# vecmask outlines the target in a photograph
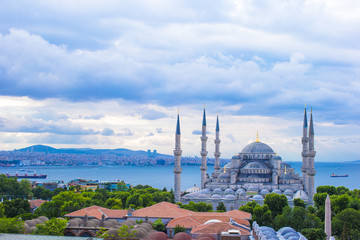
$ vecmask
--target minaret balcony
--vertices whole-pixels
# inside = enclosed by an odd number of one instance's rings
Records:
[[[204,135],[200,137],[201,141],[207,141],[208,137],[205,135]]]
[[[214,142],[216,144],[220,144],[221,142],[221,140],[217,139],[215,139]]]
[[[174,168],[173,171],[175,174],[181,174],[182,172],[182,168]]]
[[[182,152],[182,150],[176,149],[173,151],[175,156],[181,156]]]
[[[307,175],[312,176],[314,176],[316,174],[316,170],[314,169],[309,169],[306,171]]]
[[[208,167],[206,166],[201,166],[200,169],[202,171],[207,171]]]
[[[200,152],[201,156],[207,156],[208,152],[209,151],[202,151]]]

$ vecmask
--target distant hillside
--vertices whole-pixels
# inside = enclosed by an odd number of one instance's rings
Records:
[[[26,152],[47,153],[56,153],[77,154],[91,154],[98,155],[109,154],[113,154],[121,156],[147,156],[147,151],[135,151],[127,149],[122,148],[116,149],[102,149],[80,148],[63,148],[57,149],[49,146],[43,145],[33,145],[35,146],[31,146],[13,151],[22,152]],[[173,156],[171,155],[161,154],[157,153],[157,156],[169,157]]]

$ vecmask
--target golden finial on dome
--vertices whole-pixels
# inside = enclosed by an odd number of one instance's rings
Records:
[[[258,137],[258,130],[257,133],[257,137],[255,142],[260,142],[259,138]]]
[[[286,164],[285,166],[285,170],[284,174],[287,174],[286,168]]]

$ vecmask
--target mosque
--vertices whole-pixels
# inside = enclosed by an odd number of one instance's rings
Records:
[[[269,146],[261,141],[257,137],[256,141],[247,145],[238,153],[233,156],[230,162],[221,168],[219,164],[220,152],[220,132],[219,119],[217,116],[215,143],[215,160],[214,171],[211,176],[207,174],[207,146],[206,117],[205,108],[203,114],[201,144],[201,188],[195,191],[181,195],[181,174],[182,170],[181,165],[181,147],[180,118],[178,113],[177,120],[174,156],[175,154],[174,180],[175,201],[187,204],[191,201],[196,202],[204,202],[212,204],[214,210],[219,203],[223,202],[228,210],[236,209],[250,201],[255,201],[262,205],[266,194],[272,193],[283,194],[287,197],[289,205],[292,206],[294,198],[299,198],[303,200],[308,204],[313,204],[314,186],[314,177],[316,172],[314,166],[314,160],[316,152],[314,149],[314,131],[312,111],[310,117],[309,130],[308,127],[306,107],[304,108],[304,115],[302,145],[302,176],[299,176],[289,164],[283,162],[281,157]]]

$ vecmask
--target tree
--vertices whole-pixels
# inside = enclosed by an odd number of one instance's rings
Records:
[[[292,208],[288,206],[284,208],[282,214],[276,216],[273,223],[274,227],[275,230],[279,230],[281,228],[288,226],[290,226],[291,217],[292,213]]]
[[[158,231],[164,232],[165,230],[165,226],[163,222],[162,224],[161,218],[158,218],[155,222],[154,220],[153,227],[154,229]]]
[[[44,202],[40,207],[35,210],[35,213],[40,216],[45,216],[49,218],[49,219],[52,218],[59,217],[63,216],[61,210],[61,205],[64,204],[60,201],[52,201],[48,202]]]
[[[290,225],[294,230],[299,231],[302,229],[303,229],[304,222],[306,217],[306,212],[305,208],[297,206],[296,206],[292,209],[292,213],[290,221]]]
[[[49,191],[51,190],[46,189],[40,193],[40,198],[44,200],[50,200],[53,196],[53,192]]]
[[[66,228],[67,224],[67,220],[55,218],[52,219],[41,224],[38,224],[36,229],[33,234],[38,235],[49,235],[60,236],[64,236],[64,231]]]
[[[174,235],[180,232],[185,232],[186,231],[185,227],[179,226],[181,225],[176,225],[174,228]]]
[[[353,238],[360,232],[360,212],[355,210],[351,208],[348,208],[339,213],[333,218],[332,223],[332,229],[334,234],[340,238],[345,240],[346,239],[355,239],[357,238]]]
[[[325,201],[328,194],[326,193],[316,193],[313,198],[315,205],[316,208],[318,209],[325,206]]]
[[[350,200],[349,196],[345,194],[338,196],[332,196],[331,199],[331,203],[332,211],[336,213],[338,213],[344,210],[349,207]]]
[[[244,205],[240,207],[239,206],[239,210],[247,212],[251,214],[253,214],[253,210],[257,205],[258,204],[254,201],[250,202],[247,202],[246,205]]]
[[[111,198],[109,198],[105,203],[105,204],[108,208],[115,209],[122,209],[122,205],[123,205],[121,201],[121,199]]]
[[[301,234],[302,234],[309,240],[321,240],[325,239],[326,235],[323,229],[321,228],[308,228],[301,230]]]
[[[254,207],[253,213],[252,216],[252,220],[256,221],[260,226],[272,226],[272,213],[269,209],[269,207],[265,204],[262,206],[258,205]]]
[[[0,233],[15,233],[17,234],[22,233],[25,231],[24,226],[24,222],[15,218],[0,218]]]
[[[226,212],[226,208],[223,202],[219,202],[218,206],[217,207],[217,212]]]
[[[30,212],[30,205],[28,200],[24,200],[19,198],[10,201],[6,200],[3,203],[5,211],[5,216],[9,218],[11,218],[23,213],[27,213]]]
[[[337,193],[337,189],[333,186],[325,185],[323,186],[318,186],[316,189],[316,193],[326,193],[331,196],[332,195],[338,194]]]
[[[295,198],[294,201],[294,206],[298,206],[301,207],[306,208],[306,204],[303,200],[299,198]]]
[[[135,227],[131,226],[130,227],[127,225],[122,225],[118,230],[118,234],[121,240],[122,239],[129,239],[134,238],[135,234],[136,233],[137,233],[136,229],[135,231],[130,231]]]
[[[39,199],[41,198],[41,193],[46,189],[42,186],[38,186],[32,190],[34,198]]]
[[[286,196],[284,195],[280,195],[275,193],[271,193],[266,195],[264,200],[264,204],[268,205],[269,208],[272,213],[274,218],[278,215],[281,214],[284,207],[288,206],[288,202]]]
[[[0,203],[0,218],[3,218],[5,215],[5,211],[4,207],[2,203]]]

